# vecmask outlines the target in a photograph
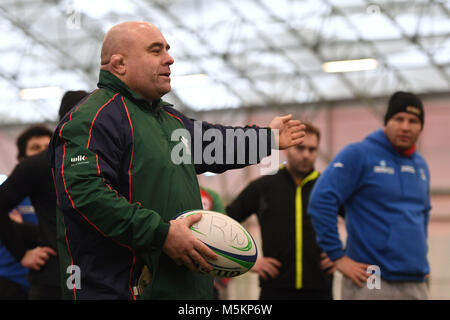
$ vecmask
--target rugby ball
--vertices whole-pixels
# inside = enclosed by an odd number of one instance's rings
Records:
[[[228,216],[218,212],[206,210],[189,210],[178,215],[173,219],[183,219],[193,214],[202,213],[202,218],[197,223],[193,224],[190,228],[194,236],[205,244],[217,254],[218,260],[213,260],[205,258],[213,268],[212,272],[199,268],[199,272],[211,275],[217,277],[235,277],[244,274],[252,268],[256,261],[258,253],[256,243],[250,234],[240,223]]]

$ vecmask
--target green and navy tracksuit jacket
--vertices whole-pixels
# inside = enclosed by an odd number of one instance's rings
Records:
[[[152,281],[145,289],[141,297],[145,299],[212,299],[213,277],[192,272],[183,266],[179,266],[161,251],[169,228],[169,220],[183,211],[202,208],[199,188],[196,175],[206,171],[219,172],[248,165],[251,159],[247,156],[243,164],[206,164],[204,160],[196,164],[185,162],[176,165],[172,159],[173,150],[180,145],[181,141],[172,141],[172,133],[177,129],[187,129],[193,139],[186,138],[192,151],[199,146],[201,151],[210,143],[194,137],[194,120],[188,118],[161,100],[149,103],[109,72],[101,70],[97,89],[70,111],[57,126],[49,148],[58,200],[57,222],[58,252],[61,264],[62,285],[65,299],[136,299],[135,285],[144,264],[148,266],[152,274]],[[201,122],[201,132],[214,128],[223,133],[227,130],[254,130],[258,133],[265,129],[271,137],[270,129],[253,126],[242,128],[220,126]],[[223,158],[232,150],[235,156],[251,147],[247,138],[245,145],[234,144],[234,149],[229,151],[223,142]],[[272,139],[267,139],[266,150],[269,155],[272,145]]]

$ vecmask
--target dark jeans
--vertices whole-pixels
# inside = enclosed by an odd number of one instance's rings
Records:
[[[317,290],[301,289],[301,290],[277,288],[266,288],[262,287],[260,294],[260,300],[331,300],[333,299],[331,290],[325,290],[323,291]]]
[[[10,280],[3,277],[0,277],[0,300],[27,300],[27,293],[23,287],[16,283]]]
[[[29,300],[60,300],[62,299],[62,295],[61,288],[58,286],[39,285],[35,284],[31,284],[28,296]]]

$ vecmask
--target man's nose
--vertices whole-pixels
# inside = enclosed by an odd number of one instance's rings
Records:
[[[171,65],[174,63],[174,59],[168,52],[165,58],[164,64]]]
[[[400,127],[403,130],[409,130],[410,128],[410,124],[408,120],[405,120],[401,122]]]
[[[307,149],[305,148],[303,151],[302,149],[301,156],[303,159],[308,158],[311,156],[311,152]]]

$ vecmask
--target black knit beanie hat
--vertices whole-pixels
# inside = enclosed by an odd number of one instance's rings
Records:
[[[69,111],[76,105],[85,97],[89,94],[88,92],[80,90],[76,91],[68,91],[64,94],[60,104],[59,115],[60,121],[64,116],[68,111]]]
[[[420,99],[415,95],[411,93],[407,92],[398,91],[393,94],[390,99],[388,104],[388,108],[385,117],[384,122],[385,126],[391,117],[400,112],[406,112],[417,116],[420,120],[423,129],[424,123],[424,112],[423,105]]]

